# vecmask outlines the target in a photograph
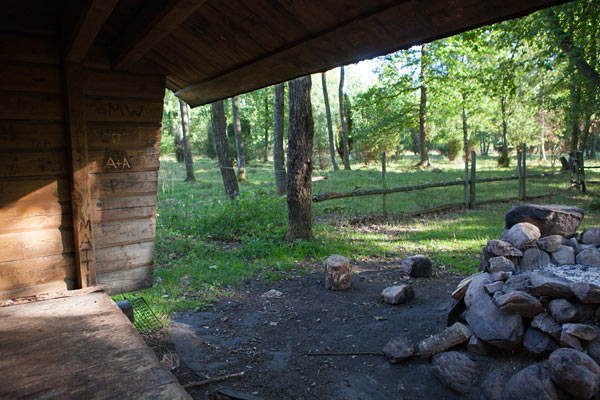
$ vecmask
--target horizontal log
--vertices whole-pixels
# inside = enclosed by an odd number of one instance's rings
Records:
[[[16,33],[0,33],[0,60],[5,60],[38,63],[53,64],[58,65],[60,61],[59,42],[57,37],[47,37],[24,35]]]
[[[64,117],[63,96],[51,94],[36,94],[16,92],[0,92],[0,119],[5,119],[9,120],[20,119],[42,121],[63,121]]]
[[[128,269],[151,265],[154,259],[154,242],[140,243],[103,248],[96,250],[95,255],[95,267],[98,274],[108,273]]]
[[[44,216],[48,217],[71,213],[71,207],[70,202],[57,202],[59,201],[49,202],[23,201],[18,201],[0,208],[0,220],[6,220],[14,218],[24,218],[40,216]]]
[[[108,294],[113,295],[152,287],[153,283],[153,266],[146,266],[137,268],[123,270],[114,272],[98,274],[97,277],[98,284],[103,286]]]
[[[68,172],[67,157],[66,153],[62,151],[47,152],[9,151],[11,152],[0,151],[0,177],[19,177],[34,176],[57,175],[65,174]]]
[[[93,174],[90,175],[90,182],[92,197],[95,199],[100,198],[123,197],[142,195],[156,194],[158,179],[158,171],[150,172],[132,172]]]
[[[5,300],[33,296],[50,293],[59,292],[64,292],[75,288],[74,281],[72,280],[66,280],[62,281],[58,281],[32,286],[2,291],[0,291],[0,300]]]
[[[57,281],[71,280],[76,278],[76,274],[74,264],[74,258],[73,254],[63,254],[60,255],[44,257],[5,263],[0,263],[0,291],[22,288]]]
[[[86,96],[86,113],[87,121],[96,122],[134,122],[161,123],[163,115],[163,100],[157,100],[121,99],[123,98],[114,99]]]
[[[159,167],[159,151],[158,147],[149,147],[141,149],[131,149],[122,147],[118,150],[96,150],[88,152],[89,168],[90,173],[113,172],[117,172],[124,171],[128,172],[141,171],[156,171]]]
[[[46,177],[0,178],[0,210],[11,203],[24,201],[28,202],[49,203],[56,203],[60,201],[70,200],[70,188],[67,179],[63,176],[50,176]]]
[[[60,94],[62,90],[60,72],[58,66],[34,64],[22,64],[4,63],[0,65],[0,90],[26,92]]]
[[[65,137],[66,139],[65,128],[62,123],[54,122],[43,123],[26,121],[8,121],[4,120],[0,122],[0,149],[7,151],[20,151],[24,150],[33,151],[55,151],[58,149],[64,149],[66,146]]]
[[[93,201],[92,219],[93,223],[110,222],[135,219],[150,218],[156,215],[156,195],[149,195],[143,196],[116,198],[98,199]]]
[[[103,96],[146,99],[156,99],[163,100],[165,93],[165,80],[164,76],[158,75],[147,75],[133,74],[125,72],[94,70],[87,69],[84,74],[84,94],[94,96]]]
[[[74,242],[72,230],[48,229],[17,233],[4,234],[0,235],[0,262],[5,262],[30,259],[45,256],[58,255],[73,252]]]
[[[142,242],[153,241],[155,236],[155,221],[153,217],[139,220],[99,223],[94,226],[94,238],[95,248],[97,249],[119,245],[129,244]]]
[[[44,215],[24,217],[10,218],[2,219],[2,223],[0,225],[0,234],[34,231],[42,229],[63,228],[71,228],[73,223],[71,214],[55,215]]]
[[[90,150],[104,150],[109,148],[134,147],[141,147],[156,146],[160,144],[161,136],[161,125],[157,124],[138,126],[132,126],[113,124],[96,123],[90,122],[87,126],[88,145]]]

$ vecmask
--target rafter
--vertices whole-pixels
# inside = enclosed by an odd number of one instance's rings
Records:
[[[118,0],[87,0],[89,1],[83,2],[79,12],[71,34],[65,47],[65,57],[68,61],[75,62],[82,62],[105,22],[118,2]]]

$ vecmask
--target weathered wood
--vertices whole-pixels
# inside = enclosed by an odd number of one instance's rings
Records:
[[[161,124],[140,125],[136,126],[127,125],[88,123],[87,127],[88,139],[88,143],[90,150],[97,150],[118,149],[122,147],[146,147],[159,145],[161,137]]]
[[[471,168],[470,183],[469,181],[470,186],[469,207],[469,208],[473,209],[475,205],[476,187],[476,152],[472,150],[471,155]]]
[[[382,151],[381,155],[382,169],[382,188],[385,189],[387,188],[386,177],[386,153]],[[386,200],[386,195],[385,192],[382,196],[383,215],[384,217],[387,215]]]
[[[95,122],[138,122],[161,123],[163,114],[163,104],[162,100],[155,100],[123,99],[119,98],[111,99],[86,96],[85,100],[86,106],[85,112],[88,121]]]
[[[156,195],[116,198],[97,199],[93,201],[93,223],[108,222],[112,222],[122,220],[141,219],[147,217],[154,217],[156,213]]]
[[[94,236],[95,246],[98,248],[110,247],[123,244],[136,243],[144,241],[153,241],[155,234],[155,221],[153,217],[139,220],[102,223],[95,225]]]
[[[419,343],[419,352],[422,357],[430,357],[438,353],[465,342],[473,335],[469,327],[459,322],[457,322],[443,331],[424,340]]]
[[[63,121],[64,115],[63,100],[61,96],[50,94],[40,94],[13,92],[4,92],[0,98],[0,119],[13,120],[17,119],[22,120],[51,121]]]
[[[118,48],[114,63],[115,69],[122,70],[127,69],[137,62],[161,40],[166,36],[200,7],[204,4],[206,0],[175,0],[168,2],[163,2],[151,3],[149,7],[144,7],[138,17],[124,32],[122,37],[117,40]],[[152,7],[158,4],[158,8]]]
[[[36,217],[38,216],[47,217],[59,216],[65,214],[71,214],[71,209],[70,202],[65,202],[51,201],[47,202],[25,201],[18,201],[13,203],[8,207],[0,207],[0,220],[8,220],[12,219]]]
[[[0,60],[16,61],[37,63],[58,65],[60,62],[58,37],[37,36],[0,32]]]
[[[116,294],[129,292],[135,290],[139,290],[151,287],[153,283],[153,266],[144,266],[142,267],[127,269],[98,275],[98,283],[105,287],[108,294]]]
[[[132,149],[122,146],[117,149],[96,150],[88,152],[89,162],[89,173],[115,172],[156,171],[159,167],[159,149],[156,147],[149,147],[141,149]]]
[[[97,249],[96,254],[96,262],[97,274],[103,274],[145,266],[149,266],[153,264],[154,256],[154,242],[140,243]]]
[[[55,177],[55,176],[44,177],[0,178],[0,205],[4,206],[16,202],[36,202],[46,204],[70,199],[69,183],[64,176]]]
[[[71,182],[73,227],[73,237],[75,241],[75,247],[76,269],[78,273],[78,288],[85,288],[96,284],[96,276],[94,268],[94,238],[91,214],[91,197],[88,156],[86,125],[83,90],[83,73],[81,65],[67,62],[65,66],[67,121],[68,138],[71,152],[72,178]]]
[[[56,66],[50,65],[11,63],[2,63],[0,66],[0,90],[26,92],[60,94],[62,90],[60,71]]]
[[[0,291],[8,291],[61,281],[74,281],[76,277],[74,266],[74,256],[61,255],[60,256],[42,257],[41,258],[0,264]],[[53,263],[45,262],[52,259]],[[35,267],[31,266],[32,263]]]
[[[74,248],[73,234],[70,229],[65,230],[55,229],[45,229],[37,231],[13,233],[0,235],[0,243],[3,243],[0,247],[0,262],[5,262],[19,260],[25,260],[29,258],[63,254],[73,252]]]
[[[36,285],[0,291],[0,300],[4,300],[8,301],[12,299],[42,295],[47,293],[62,292],[74,289],[75,287],[74,281],[70,280],[65,280],[63,281],[57,281]],[[1,388],[0,390],[0,399],[2,395]],[[6,345],[6,342],[2,343]]]
[[[91,190],[93,198],[132,197],[131,196],[156,194],[157,190],[158,174],[157,170],[147,172],[131,172],[92,174],[90,177]]]
[[[84,94],[92,96],[106,96],[128,98],[153,99],[163,100],[165,91],[165,77],[162,75],[145,75],[122,72],[87,69],[84,74]]]
[[[176,400],[191,399],[168,370],[161,366],[156,357],[127,318],[106,294],[97,292],[86,294],[79,293],[75,296],[52,299],[0,308],[0,319],[3,325],[0,334],[0,340],[3,344],[0,354],[2,361],[0,368],[3,383],[0,387],[0,398],[13,399],[31,399],[40,398],[69,400],[86,398],[107,399],[169,399]]]
[[[64,228],[72,227],[72,217],[71,212],[67,214],[49,215],[42,215],[25,217],[21,216],[14,218],[10,218],[2,219],[2,225],[0,225],[0,234],[21,232],[38,230],[41,229]]]
[[[87,0],[89,1],[79,2],[80,8],[77,13],[77,17],[65,47],[65,58],[71,62],[82,62],[105,22],[118,2],[118,0]]]
[[[64,151],[44,152],[29,152],[25,151],[17,152],[13,151],[9,152],[0,151],[0,177],[20,177],[33,176],[56,175],[66,174],[68,170],[66,155]]]
[[[12,306],[16,305],[25,304],[42,301],[54,299],[78,296],[91,293],[104,291],[102,286],[97,285],[82,289],[76,289],[65,291],[44,292],[36,295],[32,295],[24,297],[13,298],[6,300],[0,302],[0,307]]]
[[[66,145],[65,126],[61,123],[43,123],[24,121],[0,121],[0,149],[7,151],[21,151],[25,150],[30,151],[64,151]]]

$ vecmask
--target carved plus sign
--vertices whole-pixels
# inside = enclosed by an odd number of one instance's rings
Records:
[[[120,168],[122,164],[122,162],[120,161],[116,161],[115,163],[117,166],[117,168]]]

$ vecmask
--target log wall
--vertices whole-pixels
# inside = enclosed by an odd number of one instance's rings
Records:
[[[61,62],[58,37],[50,33],[19,33],[0,29],[0,300],[78,287],[71,201],[72,165],[66,121],[65,84]],[[96,63],[83,69],[83,91],[85,119],[83,132],[87,132],[88,169],[92,204],[90,219],[93,225],[94,254],[97,283],[108,286],[112,294],[152,286],[152,278],[159,149],[165,78],[159,75],[139,75],[110,71],[106,65]]]

